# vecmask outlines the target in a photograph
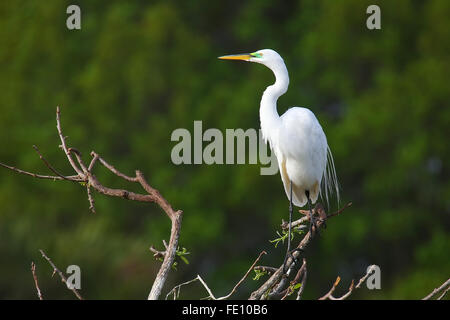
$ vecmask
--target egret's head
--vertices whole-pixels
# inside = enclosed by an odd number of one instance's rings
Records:
[[[240,60],[259,63],[263,64],[272,69],[275,66],[281,63],[284,64],[282,57],[275,51],[271,49],[263,49],[257,51],[253,53],[242,54],[228,55],[219,57],[219,59],[230,60]]]

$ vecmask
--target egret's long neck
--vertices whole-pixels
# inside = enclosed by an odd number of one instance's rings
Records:
[[[286,92],[289,84],[289,78],[287,69],[283,61],[281,61],[270,68],[274,73],[276,80],[274,84],[266,88],[262,96],[260,107],[260,118],[262,134],[265,141],[269,140],[272,146],[273,145],[272,140],[277,132],[281,120],[277,110],[277,99]]]

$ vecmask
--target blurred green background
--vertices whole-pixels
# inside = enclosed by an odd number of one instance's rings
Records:
[[[66,174],[73,174],[59,146],[55,123],[55,107],[61,105],[63,129],[69,144],[82,152],[87,162],[93,149],[124,173],[132,174],[136,168],[142,170],[152,185],[161,191],[174,207],[184,211],[180,245],[190,251],[188,266],[179,260],[177,271],[171,272],[161,298],[175,285],[201,275],[217,297],[228,293],[263,249],[269,251],[260,264],[278,266],[284,258],[285,246],[273,247],[269,240],[274,239],[282,219],[288,218],[288,204],[279,175],[260,176],[260,165],[174,165],[171,161],[171,132],[177,128],[193,129],[193,120],[203,120],[203,128],[259,128],[259,101],[264,88],[273,82],[271,71],[260,65],[218,61],[216,56],[273,48],[283,56],[291,75],[290,89],[278,102],[280,114],[293,105],[308,106],[320,120],[333,152],[342,191],[342,204],[352,200],[353,206],[342,215],[329,221],[328,227],[307,251],[308,278],[303,298],[315,299],[327,292],[338,274],[342,279],[336,294],[344,293],[353,278],[358,280],[370,263],[381,266],[381,290],[360,289],[351,298],[376,299],[417,299],[425,296],[450,276],[450,184],[449,180],[450,94],[450,1],[327,1],[307,0],[278,3],[271,1],[107,1],[2,1],[0,5],[0,161],[29,171],[50,174],[31,147],[34,143],[54,166]],[[158,207],[94,194],[97,214],[90,213],[85,189],[72,183],[37,180],[0,167],[0,299],[37,298],[29,266],[34,260],[44,298],[62,299],[75,297],[59,281],[37,250],[42,248],[62,271],[70,264],[80,265],[82,272],[82,295],[88,299],[146,299],[160,264],[148,249],[151,244],[162,250],[162,239],[168,240],[171,222]],[[82,13],[82,30],[72,32],[66,28],[66,7],[78,3]],[[380,4],[382,29],[373,31],[366,29],[367,5]],[[106,186],[134,188],[97,165],[95,173]],[[183,288],[180,298],[200,298],[207,295],[199,284]],[[248,279],[233,297],[245,298],[263,282]],[[330,203],[330,212],[338,209],[335,198]]]

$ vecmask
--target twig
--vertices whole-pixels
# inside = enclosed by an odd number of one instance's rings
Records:
[[[196,281],[200,282],[208,293],[207,299],[218,300],[223,300],[228,299],[231,295],[235,293],[237,289],[247,277],[250,272],[255,268],[255,266],[264,254],[268,254],[264,251],[262,251],[248,270],[238,283],[235,285],[229,294],[222,297],[216,298],[206,283],[199,274],[195,278],[180,284],[176,286],[171,290],[169,292],[166,296],[166,300],[173,293],[174,300],[178,298],[180,293],[181,287],[187,285]],[[155,249],[149,248],[156,254],[160,254],[160,252]]]
[[[60,138],[61,143],[61,147],[66,155],[67,158],[72,167],[77,173],[80,177],[84,177],[83,172],[78,168],[73,159],[66,145],[65,138],[62,133],[60,119],[60,109],[58,105],[56,113],[57,128],[58,134]]]
[[[83,300],[82,296],[79,293],[73,286],[69,286],[67,283],[67,280],[63,273],[56,267],[49,257],[45,254],[43,250],[39,249],[41,250],[39,250],[42,255],[49,263],[52,266],[53,270],[53,274],[56,273],[59,275],[63,283],[65,283],[68,289],[72,291],[79,300]]]
[[[172,293],[174,297],[174,300],[179,297],[181,287],[187,285],[196,281],[198,281],[201,283],[208,293],[208,297],[206,298],[210,298],[213,300],[217,300],[216,298],[206,283],[201,277],[202,276],[198,275],[195,278],[180,284],[174,287],[166,296],[166,300]]]
[[[281,299],[281,300],[285,300],[287,296],[291,295],[294,291],[294,286],[299,282],[302,277],[304,278],[305,277],[304,273],[306,272],[306,260],[307,259],[303,258],[303,263],[301,267],[299,269],[294,279],[290,282],[290,286],[287,288],[286,288],[283,296]],[[303,280],[301,286],[305,285],[304,284],[304,281]],[[306,279],[301,279],[304,280]],[[301,297],[301,292],[300,295]]]
[[[443,291],[443,292],[437,299],[437,300],[441,300],[446,294],[450,289],[450,277],[448,280],[443,283],[440,287],[436,288],[428,295],[421,300],[428,300],[430,299],[440,292]]]
[[[437,299],[437,300],[441,300],[448,292],[450,290],[450,286],[448,287],[447,288]]]
[[[170,296],[172,293],[175,301],[179,296],[180,292],[182,286],[187,285],[196,281],[199,281],[200,276],[198,274],[197,277],[186,282],[180,284],[176,286],[167,294],[165,299],[167,300],[168,296]]]
[[[359,289],[362,285],[372,273],[374,271],[375,265],[372,265],[367,268],[366,274],[362,277],[360,279],[357,285],[355,287],[353,279],[352,281],[347,292],[343,295],[339,297],[335,297],[332,295],[340,281],[340,277],[338,276],[335,282],[329,292],[320,298],[318,299],[321,300],[327,300],[325,299],[334,300],[344,300],[350,296],[355,289]]]
[[[114,174],[128,181],[133,182],[138,182],[138,178],[136,177],[130,177],[124,174],[119,171],[113,166],[108,163],[95,152],[93,150],[91,153],[92,158],[93,156],[90,167],[93,166],[92,161],[93,163],[95,159],[98,159],[103,166],[109,170]]]
[[[305,288],[305,284],[307,279],[307,269],[305,264],[305,270],[304,270],[302,279],[301,286],[298,291],[297,295],[296,300],[301,300],[301,298]]]
[[[92,172],[92,170],[94,166],[94,165],[99,158],[98,154],[96,154],[93,150],[91,153],[92,158],[93,157],[88,167],[88,171],[91,172]]]
[[[33,261],[31,264],[31,270],[33,277],[35,285],[37,292],[37,294],[40,300],[43,300],[43,297],[41,291],[39,287],[37,276],[35,271],[36,269],[35,263]]]
[[[39,157],[50,170],[54,173],[61,178],[65,180],[74,181],[72,182],[77,182],[77,180],[75,179],[70,178],[63,175],[58,172],[43,156],[36,145],[33,145],[33,147],[37,153]]]
[[[10,170],[17,172],[17,173],[29,176],[40,179],[59,180],[65,180],[65,179],[59,176],[53,176],[37,174],[22,170],[15,167],[4,164],[0,162],[0,166],[1,166]],[[75,181],[82,181],[82,179],[80,179],[78,175],[74,175],[76,176],[67,176],[67,178],[72,179]]]
[[[92,194],[90,184],[88,184],[90,183],[86,184],[87,189],[87,193],[88,199],[90,206],[89,204],[89,209],[92,213],[96,213],[95,207],[94,203],[95,204]]]
[[[156,258],[154,259],[163,259],[166,253],[166,251],[161,251],[157,250],[153,245],[149,248],[150,251],[154,253],[154,255],[152,255]]]
[[[318,299],[320,300],[324,300],[330,298],[338,285],[340,281],[341,280],[339,276],[338,276],[333,284],[332,288],[330,289],[328,293],[327,293],[323,296],[320,298]]]
[[[250,273],[261,258],[262,256],[263,255],[268,254],[264,251],[262,251],[252,265],[241,279],[235,286],[229,294],[225,296],[218,298],[218,300],[224,300],[229,298],[237,289],[244,280],[245,280],[249,273]]]
[[[77,161],[81,168],[83,173],[82,172],[81,176],[84,176],[89,173],[88,167],[87,167],[82,159],[81,154],[78,150],[72,147],[68,148],[68,150],[70,155],[74,154]]]
[[[327,218],[329,218],[339,215],[346,209],[352,205],[352,202],[348,202],[346,205],[337,211],[333,213],[328,215]]]

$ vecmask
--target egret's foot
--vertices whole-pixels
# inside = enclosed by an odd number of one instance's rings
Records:
[[[315,234],[319,235],[320,237],[320,234],[317,222],[319,220],[312,215],[310,215],[310,222],[309,229],[311,236],[315,236]]]
[[[324,229],[326,229],[327,228],[326,219],[321,219],[322,223],[321,227]]]

